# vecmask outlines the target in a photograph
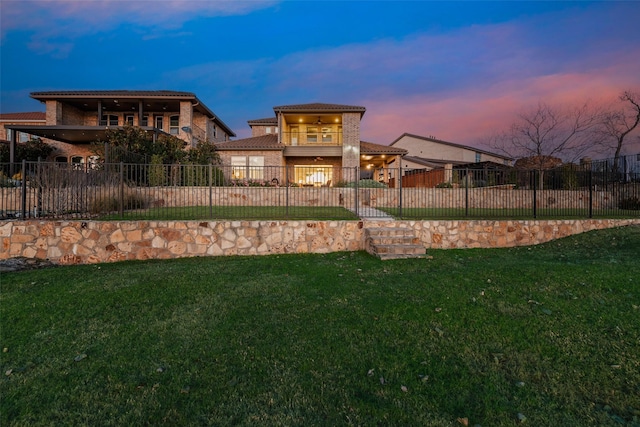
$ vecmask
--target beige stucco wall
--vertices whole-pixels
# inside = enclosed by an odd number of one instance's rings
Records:
[[[458,162],[472,163],[476,162],[476,150],[472,147],[466,148],[453,146],[436,142],[413,137],[406,135],[393,144],[394,147],[406,149],[408,152],[408,156],[422,157],[426,159],[460,161]],[[503,164],[504,159],[480,151],[481,157],[480,161],[490,161]],[[403,160],[403,167],[405,162]]]

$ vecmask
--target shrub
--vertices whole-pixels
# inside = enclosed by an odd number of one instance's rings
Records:
[[[95,214],[113,212],[118,211],[120,207],[119,194],[117,189],[112,189],[115,191],[110,191],[109,194],[96,196],[90,203],[89,208],[90,213]],[[149,200],[142,195],[132,191],[128,191],[124,193],[123,204],[123,209],[125,210],[146,209],[149,205]]]
[[[453,184],[449,182],[443,182],[436,185],[436,188],[453,188]]]
[[[363,179],[358,182],[358,188],[387,188],[387,184],[370,179]],[[355,188],[355,181],[338,181],[333,187],[340,187]]]
[[[620,200],[618,206],[620,209],[629,210],[640,210],[640,198],[631,196]]]

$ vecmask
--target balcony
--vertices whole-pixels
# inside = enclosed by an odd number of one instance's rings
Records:
[[[333,146],[342,146],[342,132],[281,132],[281,143],[287,146],[308,146],[312,147]]]

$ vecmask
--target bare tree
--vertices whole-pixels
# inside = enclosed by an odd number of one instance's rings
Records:
[[[553,106],[540,102],[537,107],[519,114],[515,120],[508,129],[491,137],[485,142],[494,149],[515,158],[526,158],[528,164],[541,172],[549,168],[558,158],[568,161],[576,160],[590,150],[598,140],[598,136],[593,132],[600,119],[599,112],[588,103],[573,108],[557,106]],[[542,185],[542,172],[539,179]]]
[[[609,149],[614,149],[614,155],[613,172],[618,172],[619,163],[619,159],[627,137],[640,125],[640,93],[628,90],[619,95],[619,100],[622,104],[604,112],[599,130],[602,140],[603,145]]]

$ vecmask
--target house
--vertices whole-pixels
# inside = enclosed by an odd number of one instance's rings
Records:
[[[447,165],[457,166],[475,163],[490,162],[506,165],[511,165],[513,159],[509,157],[476,148],[444,141],[431,136],[428,137],[405,133],[390,144],[390,146],[406,149],[408,153],[402,160],[402,167],[405,168],[428,169],[426,170],[443,168]]]
[[[231,179],[242,179],[272,180],[306,186],[330,186],[340,181],[353,181],[360,169],[383,169],[406,154],[405,149],[380,145],[360,140],[360,123],[366,109],[360,106],[318,103],[302,104],[277,106],[273,108],[275,116],[247,121],[252,131],[251,137],[217,144],[216,149],[219,153],[223,164],[231,165]],[[380,174],[378,179],[384,180],[385,174]]]
[[[46,112],[38,115],[38,121],[5,122],[4,126],[6,137],[13,146],[24,134],[40,137],[55,147],[53,156],[57,162],[68,163],[83,163],[92,161],[91,143],[105,140],[105,130],[129,125],[139,127],[149,132],[150,138],[154,138],[163,133],[173,135],[187,142],[187,146],[194,147],[200,141],[223,142],[234,136],[234,132],[202,102],[193,93],[173,91],[151,91],[108,90],[104,91],[71,91],[31,92],[31,97],[45,104]]]

